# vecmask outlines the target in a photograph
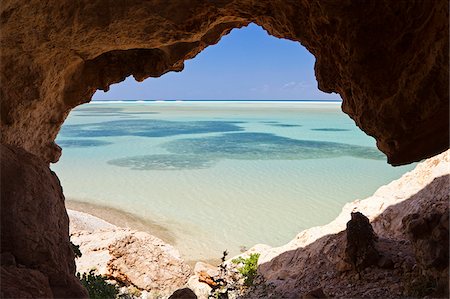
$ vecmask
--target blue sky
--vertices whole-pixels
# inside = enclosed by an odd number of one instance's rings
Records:
[[[270,36],[260,27],[252,24],[245,28],[235,29],[228,35],[223,37],[218,44],[208,47],[193,59],[185,62],[185,69],[181,72],[170,72],[159,78],[150,78],[140,83],[129,77],[123,82],[111,86],[109,92],[97,91],[94,96],[93,100],[153,100],[157,99],[172,100],[178,99],[189,100],[315,100],[323,99],[332,100],[340,100],[339,94],[327,94],[318,90],[314,72],[314,66],[315,58],[299,43],[277,38]]]

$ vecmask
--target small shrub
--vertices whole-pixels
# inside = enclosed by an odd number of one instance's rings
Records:
[[[74,251],[75,257],[76,258],[78,258],[82,256],[82,254],[80,250],[80,246],[79,245],[75,245],[71,240],[70,243],[73,253]]]
[[[115,298],[118,294],[118,290],[116,286],[106,281],[106,277],[104,276],[95,274],[94,270],[90,270],[89,273],[83,273],[81,276],[78,272],[77,276],[80,280],[82,284],[87,290],[91,299],[96,299]]]
[[[238,268],[239,273],[244,276],[244,284],[248,286],[249,286],[253,285],[253,281],[257,274],[257,264],[260,254],[258,253],[252,253],[249,257],[244,259],[245,258],[240,257],[232,260],[233,264],[242,264],[242,266]]]

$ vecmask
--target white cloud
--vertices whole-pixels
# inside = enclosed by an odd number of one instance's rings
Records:
[[[290,82],[289,82],[283,85],[282,88],[283,89],[288,89],[296,85],[296,82],[292,81]]]
[[[292,82],[285,83],[281,88],[281,89],[290,90],[295,90],[299,91],[304,90],[311,87],[311,85],[309,82],[305,81],[296,82],[294,81],[290,81]]]
[[[268,93],[270,90],[271,89],[269,84],[264,84],[264,85],[257,87],[250,88],[250,91],[253,92],[264,93]]]

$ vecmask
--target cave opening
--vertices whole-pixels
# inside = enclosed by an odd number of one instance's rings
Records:
[[[284,247],[264,249],[258,271],[263,281],[258,290],[273,292],[273,297],[439,297],[439,284],[444,298],[448,297],[448,151],[449,122],[448,53],[448,1],[385,1],[336,3],[327,1],[127,1],[120,4],[106,1],[26,1],[11,0],[0,6],[2,23],[0,72],[1,116],[1,288],[2,297],[86,298],[88,294],[75,275],[74,253],[69,241],[69,222],[60,181],[48,166],[60,159],[61,149],[54,141],[71,109],[89,100],[97,89],[104,90],[132,75],[139,81],[182,69],[184,63],[234,29],[255,22],[275,36],[301,42],[317,59],[314,69],[320,90],[339,93],[343,98],[342,109],[365,132],[376,139],[378,148],[387,156],[389,165],[402,165],[429,158],[399,180],[393,182],[366,200],[347,206],[336,220],[325,227],[304,231]],[[152,124],[173,132],[173,120],[156,119],[155,111],[111,111],[104,121],[86,125],[88,111],[74,111],[57,139],[66,151],[60,163],[73,156],[70,170],[77,178],[99,188],[111,173],[121,180],[100,190],[105,200],[110,202],[119,189],[159,192],[171,172],[162,170],[141,186],[125,181],[124,173],[137,173],[140,180],[151,171],[128,167],[178,167],[201,165],[197,172],[205,172],[234,163],[239,167],[265,163],[266,167],[258,171],[261,192],[294,178],[286,190],[296,191],[296,202],[289,207],[298,207],[299,195],[305,196],[314,182],[331,189],[329,199],[341,191],[333,185],[338,181],[351,181],[361,155],[374,152],[344,135],[351,131],[333,130],[339,126],[307,126],[311,111],[303,115],[299,124],[271,119],[282,110],[294,113],[295,107],[277,101],[259,123],[233,119],[224,126],[223,119],[202,120],[206,113],[183,121],[185,131],[194,128],[216,129],[221,132],[178,135],[180,143],[167,142],[156,148],[162,151],[147,153],[122,152],[140,137],[155,140],[162,137],[135,136],[147,130],[141,119],[153,117]],[[146,283],[157,277],[164,279],[153,284],[159,291],[168,285],[180,287],[168,278],[169,269],[180,269],[173,259],[156,269],[148,262],[175,251],[147,234],[130,233],[125,229],[107,227],[104,235],[90,235],[95,241],[94,251],[111,251],[114,259],[108,262],[95,254],[93,260],[110,264],[110,269],[128,268],[127,275],[135,275]],[[385,247],[376,266],[364,269],[364,281],[355,285],[355,271],[338,252],[346,243],[345,221],[356,208],[364,210]],[[256,204],[241,200],[226,223],[244,222],[233,233],[250,226],[249,221],[258,217],[255,207],[262,202],[267,211],[278,210],[289,201],[276,194],[276,207],[268,206],[261,195]],[[231,186],[222,170],[217,177],[208,176],[205,189],[199,182],[191,183],[192,176],[177,177],[169,189],[184,184],[205,194],[208,187],[216,190],[211,181],[224,182],[227,191]],[[144,212],[155,208],[183,212],[196,207],[194,201],[167,200],[133,208]],[[322,160],[328,171],[342,151],[347,161],[332,178],[323,176],[316,164],[308,168],[308,161]],[[299,133],[340,135],[331,152],[324,145],[326,141],[290,135],[288,128]],[[190,219],[204,220],[196,229],[180,224],[179,229],[192,234],[211,225],[203,215],[189,213]],[[299,148],[314,148],[322,159],[298,159]],[[153,230],[168,234],[167,224],[174,224],[173,219],[155,219]],[[281,220],[301,222],[305,215],[289,211],[294,217],[285,216]],[[225,214],[224,208],[217,204],[212,214],[214,221]],[[264,213],[265,224],[281,232],[275,220]],[[238,181],[240,193],[251,189],[246,177]],[[83,188],[86,201],[93,203],[102,197],[89,197],[92,187]],[[261,153],[274,152],[280,160],[262,160]],[[202,207],[211,203],[223,203],[214,195],[201,202]],[[225,233],[221,225],[206,237]],[[103,242],[108,235],[117,239],[114,245]],[[71,187],[63,182],[70,203]],[[315,170],[320,175],[312,182],[304,179],[312,177]],[[280,150],[279,144],[288,145],[293,151]],[[81,150],[99,150],[84,157]],[[265,130],[243,134],[257,126]],[[215,149],[214,155],[204,154],[205,145],[208,150]],[[243,172],[239,169],[231,174],[238,178]],[[89,234],[79,232],[76,237],[87,238]],[[108,160],[107,153],[121,154]],[[142,249],[144,254],[125,255]],[[109,135],[104,137],[104,127],[109,126]],[[180,159],[166,159],[175,153]],[[246,110],[241,106],[233,116]],[[361,185],[371,180],[361,177]],[[222,132],[217,127],[236,131]],[[136,220],[135,212],[127,220]],[[186,169],[171,169],[185,173]],[[183,192],[178,198],[188,198]],[[82,247],[90,242],[84,239]]]
[[[217,264],[224,249],[234,255],[259,243],[279,246],[288,242],[301,230],[314,226],[326,224],[336,217],[346,202],[369,196],[380,186],[398,177],[413,166],[394,168],[387,164],[383,155],[376,149],[374,140],[360,131],[340,109],[341,102],[338,95],[324,93],[318,90],[313,71],[314,57],[299,43],[272,37],[261,28],[253,24],[246,28],[232,31],[215,46],[208,47],[186,65],[182,72],[171,73],[139,83],[130,78],[119,84],[113,85],[108,92],[97,91],[91,102],[74,109],[62,128],[56,142],[64,149],[60,161],[52,166],[61,180],[68,208],[92,214],[118,225],[146,231],[175,246],[184,258],[192,264],[200,260]]]

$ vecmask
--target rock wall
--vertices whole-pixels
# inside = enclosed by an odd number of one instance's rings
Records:
[[[54,173],[37,157],[23,150],[9,146],[0,145],[1,149],[1,275],[1,298],[31,298],[42,297],[71,298],[88,297],[86,292],[75,276],[75,267],[74,256],[69,241],[69,222],[64,203],[64,198],[59,181]]]
[[[54,142],[61,125],[72,108],[89,100],[97,89],[107,90],[111,84],[119,82],[132,75],[139,81],[171,71],[182,71],[184,60],[192,58],[206,47],[216,43],[233,28],[241,27],[253,22],[263,27],[272,35],[301,42],[316,58],[315,70],[319,88],[326,92],[338,92],[343,98],[342,109],[368,134],[376,138],[378,147],[386,154],[390,164],[404,164],[431,156],[448,149],[449,121],[448,57],[449,43],[448,1],[338,1],[283,0],[271,1],[232,0],[204,1],[127,1],[119,3],[105,0],[58,1],[24,0],[3,0],[1,7],[1,100],[1,142],[24,148],[48,162],[56,162],[62,151]]]

